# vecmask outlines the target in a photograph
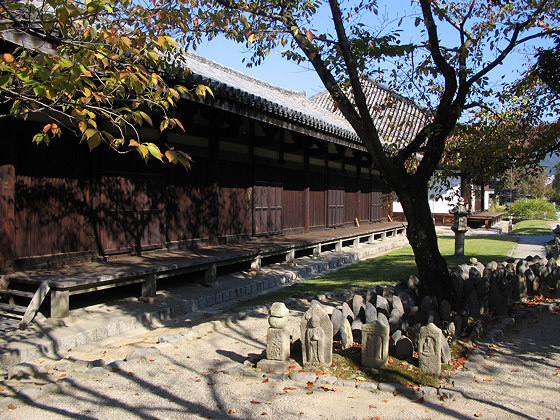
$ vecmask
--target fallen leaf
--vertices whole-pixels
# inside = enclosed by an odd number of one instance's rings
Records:
[[[268,412],[262,412],[261,415],[263,415],[263,416],[268,414],[266,413]]]
[[[249,401],[253,404],[261,404],[261,402],[259,401],[253,400]]]
[[[352,399],[356,399],[359,397],[357,396],[349,396],[347,398]]]
[[[8,406],[7,406],[9,410],[13,410],[17,409],[17,406],[16,406],[12,404],[8,404]]]
[[[377,406],[373,404],[371,404],[370,403],[369,408],[377,408]]]
[[[290,365],[289,367],[290,369],[294,369],[297,367],[294,365]]]
[[[231,410],[228,410],[228,414],[235,414],[236,412],[237,411],[233,409],[229,409]]]
[[[515,369],[511,370],[511,372],[519,372],[519,370],[518,369]]]
[[[493,382],[493,379],[488,378],[484,378],[483,381],[489,382]]]
[[[473,415],[476,417],[481,417],[482,415],[482,413],[480,412],[478,412]]]
[[[263,380],[262,383],[268,383],[269,381],[269,379],[267,378]]]
[[[411,402],[418,403],[422,404],[424,402],[424,398],[422,397],[416,400],[414,400]]]
[[[387,403],[390,401],[388,400],[383,400],[383,402]]]
[[[397,391],[394,391],[393,393],[393,397],[394,395],[395,397],[399,395]]]
[[[390,364],[394,362],[393,358],[389,357],[391,358],[388,358],[388,363]]]
[[[310,391],[306,392],[307,395],[309,395],[313,394],[313,391]]]
[[[558,374],[558,372],[556,372],[552,373],[553,376],[557,376]]]

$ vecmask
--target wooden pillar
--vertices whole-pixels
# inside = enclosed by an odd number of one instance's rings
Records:
[[[51,318],[55,319],[59,319],[63,318],[67,316],[69,312],[69,291],[51,290]]]
[[[149,275],[147,279],[142,283],[142,290],[140,299],[142,302],[151,303],[155,302],[156,295],[157,289],[157,280],[155,275]]]
[[[306,144],[304,147],[304,179],[305,185],[303,193],[304,219],[304,232],[308,232],[310,228],[310,181],[309,158],[309,150]]]
[[[0,165],[0,273],[4,273],[7,269],[7,263],[15,257],[15,168],[13,164]]]

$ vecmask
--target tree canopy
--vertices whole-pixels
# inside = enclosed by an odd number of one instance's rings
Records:
[[[92,0],[83,2],[62,0],[26,0],[18,2],[1,2],[0,7],[0,39],[3,39],[0,64],[0,90],[4,106],[2,116],[14,116],[26,118],[38,113],[47,114],[51,120],[33,140],[38,143],[48,143],[65,128],[72,130],[93,149],[104,142],[118,152],[124,153],[136,149],[145,160],[151,156],[163,161],[164,155],[154,142],[141,142],[138,130],[139,126],[159,124],[161,130],[182,125],[173,115],[173,109],[180,97],[191,93],[204,95],[208,91],[205,87],[189,89],[181,84],[187,75],[187,69],[176,66],[170,58],[180,50],[176,40],[152,23],[161,18],[153,14],[153,9],[129,0]],[[182,151],[169,149],[164,153],[169,161],[189,166],[189,156]],[[159,121],[152,121],[154,113],[159,116]]]

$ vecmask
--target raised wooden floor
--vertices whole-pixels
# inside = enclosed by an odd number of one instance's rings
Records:
[[[250,262],[252,270],[258,271],[266,258],[284,256],[286,262],[293,262],[297,255],[311,254],[318,257],[325,248],[339,250],[350,245],[357,247],[364,243],[370,243],[405,234],[406,225],[399,222],[371,223],[360,227],[349,227],[317,231],[302,234],[256,239],[241,243],[191,250],[167,251],[163,250],[148,252],[140,256],[131,256],[121,257],[102,262],[82,263],[63,268],[16,272],[2,276],[3,288],[11,288],[15,283],[37,288],[46,282],[50,289],[51,318],[63,318],[69,313],[69,296],[135,283],[142,283],[142,294],[141,299],[149,301],[155,297],[158,279],[199,271],[203,271],[206,283],[210,285],[215,281],[217,269],[224,266],[246,262]]]

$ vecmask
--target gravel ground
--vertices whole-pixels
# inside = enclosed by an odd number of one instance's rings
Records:
[[[40,371],[26,378],[26,368],[9,372],[15,377],[0,383],[0,417],[4,419],[119,419],[263,418],[286,419],[301,418],[362,419],[366,418],[397,419],[483,418],[488,419],[560,419],[560,318],[557,313],[547,312],[536,314],[527,321],[523,321],[490,348],[490,353],[476,363],[471,372],[455,377],[455,391],[449,398],[426,394],[421,400],[389,392],[371,391],[350,386],[326,386],[317,380],[311,385],[284,377],[255,372],[253,377],[242,375],[244,362],[258,358],[264,351],[268,324],[265,312],[261,311],[234,323],[207,323],[195,328],[186,328],[188,320],[173,326],[151,330],[139,329],[110,339],[73,349],[63,356],[68,359],[41,359],[34,362]],[[123,362],[134,350],[155,348],[138,359]],[[302,312],[291,310],[290,324],[296,327]],[[171,342],[157,344],[161,336]],[[99,366],[112,362],[107,369]]]

